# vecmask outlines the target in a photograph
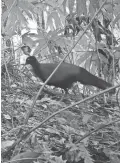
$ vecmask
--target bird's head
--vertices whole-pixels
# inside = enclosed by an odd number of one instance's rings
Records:
[[[33,64],[37,63],[37,59],[33,56],[31,56],[26,59],[26,64],[35,65]]]

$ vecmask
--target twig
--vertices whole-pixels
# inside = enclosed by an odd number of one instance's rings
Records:
[[[98,131],[111,125],[112,124],[120,121],[120,119],[118,119],[116,120],[106,124],[100,124],[102,125],[92,131],[86,134],[81,138],[76,141],[75,144],[77,144],[87,137],[94,133]]]

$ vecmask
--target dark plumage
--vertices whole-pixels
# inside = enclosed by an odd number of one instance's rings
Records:
[[[111,84],[93,75],[89,72],[83,68],[78,66],[76,66],[72,64],[66,63],[62,63],[56,72],[48,82],[47,84],[62,88],[62,89],[66,90],[66,89],[71,87],[73,83],[78,81],[79,82],[84,85],[91,85],[101,89],[105,89],[112,86]],[[56,67],[57,65],[57,63],[39,63],[35,57],[33,56],[31,56],[26,59],[26,64],[30,64],[31,65],[36,76],[40,78],[44,83],[46,80],[50,75]]]

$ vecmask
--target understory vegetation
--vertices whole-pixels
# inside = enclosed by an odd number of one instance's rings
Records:
[[[16,163],[105,163],[120,163],[120,0],[31,0],[2,0],[1,37],[2,37],[1,58],[1,147],[1,161],[5,163],[9,162]],[[30,54],[35,56],[40,63],[58,63],[67,62],[85,68],[86,70],[108,82],[114,86],[105,90],[100,90],[92,86],[87,86],[80,83],[76,83],[69,89],[67,94],[61,89],[53,86],[49,86],[34,75],[30,66],[25,65],[30,50],[26,48],[22,50],[22,46],[27,46],[32,50]]]

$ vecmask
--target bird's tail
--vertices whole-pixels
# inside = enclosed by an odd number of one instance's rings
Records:
[[[112,86],[113,85],[107,82],[102,79],[101,79],[94,75],[89,72],[83,68],[80,67],[80,74],[77,80],[80,82],[85,85],[91,85],[96,87],[100,89],[104,89],[103,90],[108,88]]]

